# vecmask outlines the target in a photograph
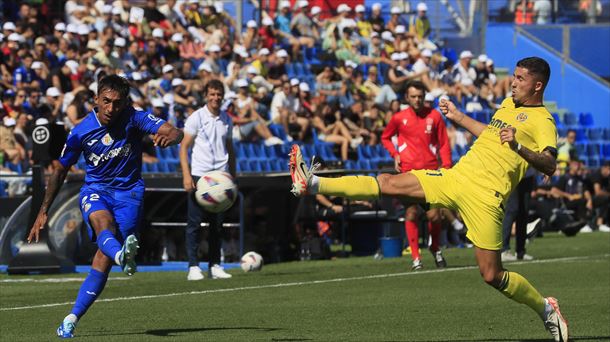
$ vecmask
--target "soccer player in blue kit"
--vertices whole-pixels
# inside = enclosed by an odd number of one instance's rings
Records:
[[[48,218],[48,211],[59,191],[71,166],[77,162],[83,152],[87,166],[85,183],[80,192],[80,209],[92,241],[97,243],[98,249],[93,259],[91,271],[82,284],[71,312],[65,318],[57,330],[57,336],[64,338],[73,338],[76,324],[101,293],[105,286],[112,264],[118,264],[128,276],[136,272],[135,258],[138,246],[136,235],[141,215],[144,190],[144,183],[141,176],[142,152],[142,139],[145,134],[152,134],[155,145],[165,147],[180,143],[184,133],[165,121],[147,112],[136,110],[132,107],[129,98],[130,85],[126,79],[116,75],[110,75],[101,79],[98,84],[98,94],[95,100],[97,105],[80,124],[73,128],[69,135],[59,160],[53,161],[53,172],[49,179],[44,199],[36,220],[28,237],[28,242],[38,241],[40,230],[44,228]]]

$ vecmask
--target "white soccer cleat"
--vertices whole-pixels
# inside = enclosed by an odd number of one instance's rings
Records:
[[[313,164],[313,157],[312,160],[312,164],[310,168],[308,168],[302,156],[299,145],[294,144],[291,149],[289,163],[289,167],[292,180],[292,187],[291,192],[298,197],[308,194],[308,188],[309,188],[313,172],[319,168],[320,164]]]
[[[504,262],[515,261],[517,260],[517,256],[512,252],[509,250],[507,250],[501,253],[501,261]]]
[[[122,247],[121,253],[119,259],[120,265],[124,273],[130,276],[137,272],[137,265],[135,259],[139,246],[137,238],[132,234],[127,237]]]
[[[568,342],[568,325],[567,321],[563,318],[560,311],[558,302],[555,298],[551,297],[544,298],[551,307],[552,307],[552,311],[548,315],[544,321],[545,328],[552,334],[556,342]]]
[[[204,278],[204,276],[199,266],[190,266],[189,269],[188,276],[187,274],[187,279],[188,281],[192,281],[203,280]]]
[[[412,270],[414,271],[418,271],[423,269],[423,264],[420,259],[414,259],[412,263]]]
[[[213,279],[227,279],[232,277],[232,275],[226,272],[225,271],[223,267],[217,264],[214,264],[210,269],[210,277]]]

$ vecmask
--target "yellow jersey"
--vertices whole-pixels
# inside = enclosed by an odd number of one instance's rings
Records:
[[[556,151],[557,145],[557,131],[554,119],[544,106],[524,106],[516,107],[512,98],[506,98],[493,116],[491,121],[472,146],[466,155],[462,157],[454,167],[463,177],[467,177],[471,181],[485,188],[497,191],[506,200],[508,196],[524,176],[528,167],[527,161],[509,147],[508,143],[502,145],[500,139],[500,129],[507,127],[516,127],[516,141],[525,147],[535,152],[539,153],[548,148]]]

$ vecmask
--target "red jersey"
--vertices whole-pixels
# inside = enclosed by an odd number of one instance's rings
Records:
[[[395,113],[384,130],[381,139],[384,146],[393,158],[398,154],[400,155],[401,169],[402,172],[421,169],[439,169],[439,164],[437,155],[439,155],[442,162],[440,166],[444,168],[449,168],[452,166],[451,155],[451,151],[445,124],[440,113],[436,109],[425,108],[422,115],[418,116],[410,106],[405,110]],[[391,139],[398,134],[397,149]]]

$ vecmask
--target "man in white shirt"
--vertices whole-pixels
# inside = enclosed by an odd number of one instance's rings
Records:
[[[461,82],[467,78],[474,82],[476,78],[476,72],[474,68],[470,65],[472,60],[473,56],[472,52],[468,50],[464,50],[460,55],[458,63],[456,63],[452,70],[453,80],[457,83]]]
[[[220,266],[221,230],[223,218],[223,213],[214,214],[204,211],[197,203],[193,195],[199,178],[208,172],[218,170],[229,172],[233,175],[235,174],[235,159],[232,148],[232,121],[226,112],[220,110],[224,96],[224,84],[218,80],[211,80],[206,85],[204,89],[207,104],[202,108],[192,113],[186,121],[184,129],[184,138],[180,147],[180,161],[183,174],[183,185],[188,194],[186,241],[187,253],[189,264],[188,280],[202,280],[204,276],[199,266],[198,254],[200,223],[205,220],[209,223],[208,241],[209,247],[209,276],[214,279],[232,277]],[[194,142],[190,166],[189,163],[188,152]]]
[[[287,133],[289,132],[289,117],[297,111],[300,106],[299,101],[292,93],[291,88],[291,84],[288,80],[282,83],[282,87],[280,91],[276,92],[272,99],[270,111],[272,121],[282,125]]]

